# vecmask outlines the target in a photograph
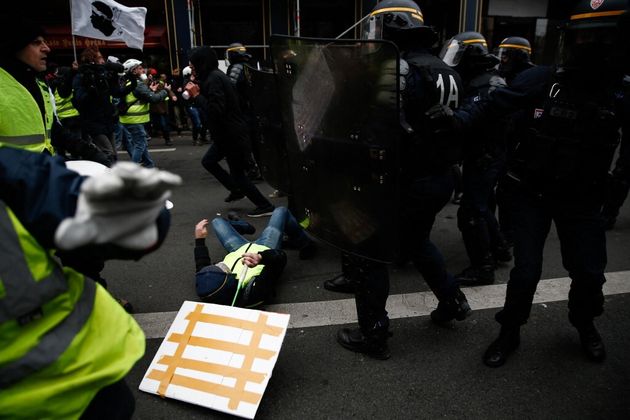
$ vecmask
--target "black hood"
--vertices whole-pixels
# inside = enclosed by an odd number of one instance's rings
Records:
[[[190,56],[190,63],[193,65],[198,78],[203,79],[213,70],[218,68],[218,58],[216,52],[211,47],[205,46],[201,46],[192,50]]]

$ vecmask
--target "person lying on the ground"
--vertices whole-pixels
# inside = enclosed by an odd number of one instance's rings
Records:
[[[279,207],[274,210],[267,226],[256,241],[249,241],[240,234],[254,233],[255,229],[247,222],[215,218],[212,222],[212,226],[219,241],[228,253],[221,261],[213,264],[204,240],[208,235],[208,219],[203,219],[195,225],[195,237],[196,289],[198,296],[206,302],[243,307],[256,307],[268,302],[273,295],[275,283],[282,273],[287,261],[286,253],[280,249],[284,233],[298,246],[300,259],[308,259],[314,255],[315,245],[308,237],[287,208]]]

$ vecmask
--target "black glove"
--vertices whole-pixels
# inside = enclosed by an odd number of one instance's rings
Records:
[[[441,104],[436,104],[430,108],[425,113],[434,132],[439,133],[446,131],[459,131],[460,125],[453,111],[449,106]]]

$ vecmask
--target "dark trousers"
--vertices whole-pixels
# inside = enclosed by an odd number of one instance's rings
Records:
[[[403,240],[403,250],[423,277],[433,292],[440,301],[453,297],[457,288],[454,278],[446,269],[445,261],[440,251],[430,239],[430,235],[436,216],[449,201],[454,187],[454,179],[451,170],[447,168],[444,173],[417,178],[412,181],[403,202],[402,219],[404,223],[405,231],[400,233]]]
[[[132,418],[135,408],[135,399],[124,379],[113,384],[101,389],[92,400],[87,408],[82,415],[80,419],[87,420],[124,420]]]
[[[493,263],[492,258],[492,252],[504,242],[499,226],[493,211],[490,206],[490,202],[493,201],[494,192],[499,176],[504,171],[504,160],[500,158],[491,158],[488,155],[487,159],[477,159],[465,160],[463,167],[463,196],[458,214],[458,227],[462,233],[467,252],[472,266],[477,267]]]
[[[376,329],[387,329],[388,321],[387,312],[385,309],[387,300],[389,293],[389,280],[388,269],[386,264],[373,261],[352,255],[347,255],[349,276],[356,282],[355,298],[359,327],[364,334],[368,335]]]
[[[557,192],[540,196],[518,185],[509,187],[512,214],[514,222],[514,267],[510,273],[504,308],[496,316],[497,321],[503,325],[516,326],[524,324],[528,319],[537,285],[541,277],[544,245],[553,220],[556,227],[561,247],[562,262],[571,279],[571,285],[569,295],[569,318],[572,324],[577,326],[591,321],[603,312],[603,299],[602,286],[605,281],[604,272],[607,260],[605,232],[600,213],[602,199],[599,191],[583,191],[581,195]]]
[[[247,196],[257,207],[271,206],[271,204],[248,178],[245,173],[245,157],[238,152],[226,153],[215,141],[211,145],[203,157],[202,162],[203,167],[209,172],[227,189],[231,192],[241,192]],[[225,171],[218,163],[224,158],[226,158],[230,172]]]

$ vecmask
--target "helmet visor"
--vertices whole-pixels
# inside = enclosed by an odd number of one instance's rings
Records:
[[[448,66],[455,67],[460,63],[465,51],[465,46],[462,41],[451,39],[444,45],[441,51],[439,56]]]
[[[383,39],[383,33],[385,27],[396,30],[404,30],[420,28],[424,27],[424,19],[422,13],[417,9],[406,7],[390,7],[376,10],[372,12],[369,18],[362,23],[362,39],[372,40],[377,39]]]

